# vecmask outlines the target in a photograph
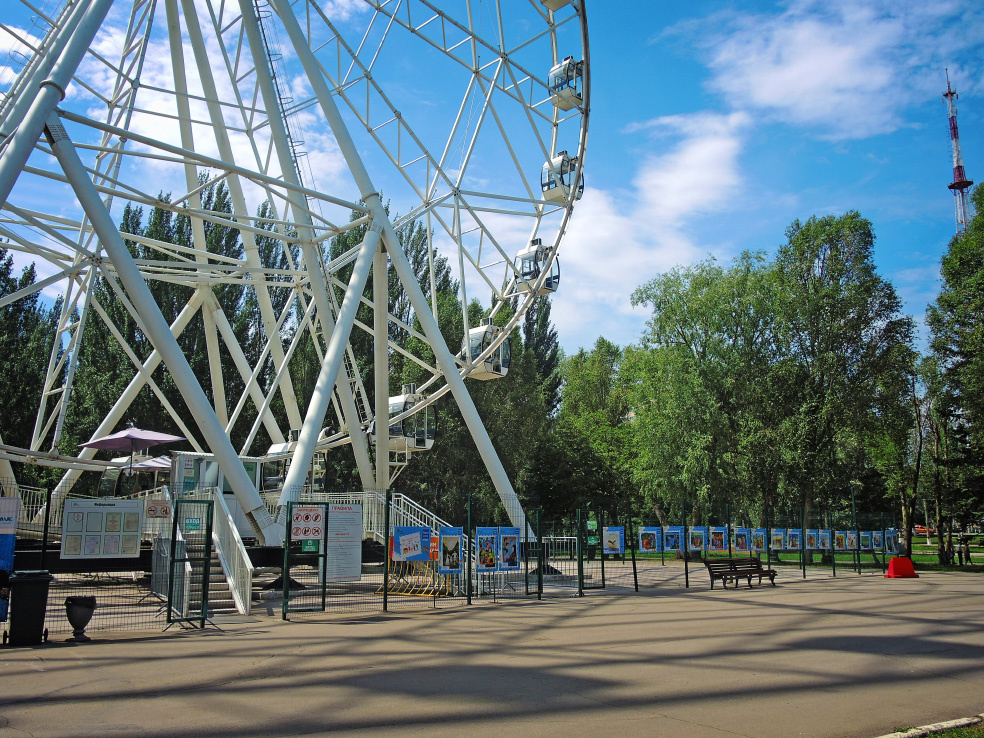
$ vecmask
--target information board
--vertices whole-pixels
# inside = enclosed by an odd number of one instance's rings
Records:
[[[602,542],[603,546],[603,553],[611,555],[622,555],[625,551],[624,527],[618,526],[607,526],[603,528]]]
[[[477,530],[476,541],[476,570],[480,572],[496,571],[498,563],[498,528],[492,527],[479,527]]]
[[[16,528],[19,513],[20,501],[17,497],[0,497],[0,623],[7,620],[9,601],[9,577],[13,569],[13,563],[15,546]]]
[[[500,556],[499,563],[501,571],[514,571],[519,570],[521,561],[520,546],[520,529],[517,527],[499,527],[499,544]]]
[[[324,507],[320,506],[296,506],[292,507],[291,524],[291,541],[306,541],[310,540],[321,541],[324,537]]]
[[[639,543],[638,548],[641,553],[659,553],[662,549],[662,527],[644,527],[639,529]]]
[[[121,558],[135,558],[139,556],[144,504],[141,500],[116,500],[70,499],[65,502],[63,514],[63,529],[61,557],[68,559]]]
[[[430,527],[404,526],[395,526],[394,531],[394,542],[392,560],[397,561],[426,561],[430,559],[431,531]]]
[[[463,527],[440,527],[439,532],[439,565],[438,569],[440,574],[454,574],[462,571],[462,555]]]
[[[752,531],[748,528],[736,528],[734,535],[734,551],[740,553],[747,553],[751,551],[751,545]]]
[[[326,582],[360,581],[362,572],[363,510],[361,504],[333,504],[329,504],[328,519],[327,561]]]

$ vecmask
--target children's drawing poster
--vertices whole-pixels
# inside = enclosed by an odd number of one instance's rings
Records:
[[[624,536],[624,527],[618,526],[605,526],[603,529],[602,541],[603,545],[603,553],[611,555],[619,555],[624,554],[625,549]]]
[[[439,532],[439,540],[438,553],[439,561],[438,568],[440,574],[454,574],[462,571],[462,551],[463,531],[462,527],[440,527]]]
[[[727,550],[727,529],[716,527],[709,530],[708,550],[713,551],[722,551]]]
[[[681,551],[682,549],[684,530],[682,526],[671,526],[667,528],[665,536],[665,551]]]
[[[481,572],[496,571],[498,562],[498,551],[499,541],[498,528],[492,527],[481,527],[477,529],[476,540],[476,570]]]
[[[656,553],[662,550],[662,527],[642,527],[639,531],[639,543],[638,548],[641,553]]]
[[[706,550],[708,531],[706,526],[698,526],[690,529],[688,539],[688,550],[693,551],[702,551]]]
[[[734,547],[735,552],[746,553],[751,551],[751,543],[752,533],[750,529],[746,528],[735,528]]]
[[[763,552],[766,550],[767,530],[763,528],[755,528],[751,534],[751,550],[757,552]]]
[[[393,560],[398,561],[427,561],[430,557],[431,531],[430,527],[398,526],[394,528],[394,537]]]
[[[500,570],[507,571],[515,571],[519,570],[521,561],[520,546],[520,529],[517,527],[500,527],[499,530]]]

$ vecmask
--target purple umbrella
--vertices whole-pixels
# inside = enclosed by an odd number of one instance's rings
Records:
[[[108,450],[128,450],[130,454],[130,469],[132,473],[132,459],[134,452],[146,449],[159,444],[185,440],[183,437],[135,428],[128,429],[81,444],[78,446]]]

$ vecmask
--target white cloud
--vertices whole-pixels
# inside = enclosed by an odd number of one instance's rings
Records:
[[[831,139],[853,139],[891,132],[906,124],[905,109],[941,94],[943,67],[949,65],[967,93],[981,83],[982,63],[970,68],[956,68],[951,57],[984,42],[984,15],[976,2],[958,0],[924,3],[917,0],[836,0],[793,0],[779,14],[724,13],[679,25],[668,34],[693,36],[700,47],[710,53],[711,89],[724,94],[736,109],[763,110],[784,122],[815,127]]]
[[[677,140],[668,151],[642,156],[629,191],[609,192],[588,187],[577,205],[560,253],[562,273],[561,288],[553,297],[552,317],[567,348],[591,345],[599,334],[621,345],[637,340],[646,318],[645,310],[631,308],[630,297],[634,288],[678,264],[691,262],[710,251],[717,251],[720,246],[695,243],[688,222],[702,213],[729,209],[741,182],[739,159],[748,116],[741,113],[726,115],[700,113],[689,116],[669,116],[627,126],[626,134],[648,133],[662,139],[673,137]]]
[[[325,0],[322,7],[327,17],[333,22],[350,20],[352,17],[368,11],[372,8],[362,0]]]

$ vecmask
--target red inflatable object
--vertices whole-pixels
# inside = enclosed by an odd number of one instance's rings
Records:
[[[894,557],[889,562],[888,571],[884,576],[887,578],[918,578],[918,574],[916,574],[911,560],[906,557]]]

